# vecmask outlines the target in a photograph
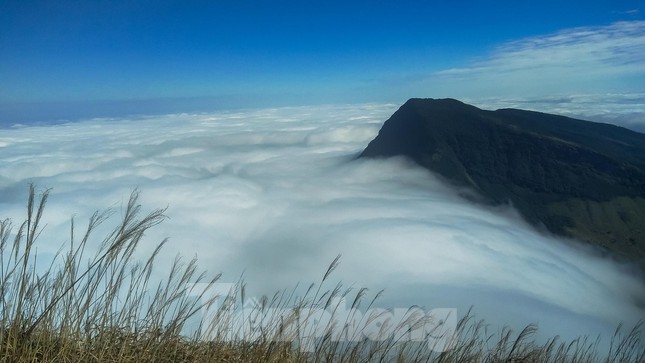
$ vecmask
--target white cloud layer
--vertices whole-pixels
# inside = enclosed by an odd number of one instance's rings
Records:
[[[427,83],[436,89],[453,90],[462,94],[468,92],[472,95],[491,95],[502,96],[518,94],[535,96],[576,93],[642,92],[645,73],[645,21],[617,22],[607,26],[585,27],[566,29],[552,34],[527,38],[506,43],[500,46],[489,55],[480,59],[465,67],[443,70],[432,75]]]
[[[612,262],[596,258],[569,243],[536,233],[508,208],[491,209],[468,204],[428,172],[401,159],[381,160],[353,160],[376,134],[383,122],[397,106],[368,104],[355,106],[319,106],[193,115],[184,114],[136,119],[95,120],[59,125],[4,129],[0,137],[0,204],[4,216],[20,219],[24,215],[26,187],[31,180],[41,187],[54,188],[45,218],[47,223],[39,253],[46,258],[68,238],[69,220],[74,214],[80,222],[96,209],[123,204],[133,188],[140,187],[144,208],[168,207],[170,219],[150,232],[141,253],[147,253],[164,237],[171,238],[161,259],[169,261],[178,253],[190,258],[197,255],[200,265],[213,273],[224,272],[224,281],[235,282],[243,270],[251,291],[269,293],[277,289],[318,281],[329,263],[340,253],[343,261],[334,276],[348,285],[387,290],[381,303],[387,306],[457,307],[462,314],[473,304],[477,313],[491,323],[524,324],[537,321],[545,334],[573,335],[607,333],[620,321],[631,323],[645,314],[636,304],[645,302],[645,287]]]

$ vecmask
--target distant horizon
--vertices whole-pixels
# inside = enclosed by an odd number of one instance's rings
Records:
[[[531,99],[511,98],[485,98],[475,99],[452,97],[410,97],[394,102],[366,102],[306,103],[284,104],[258,101],[254,104],[247,104],[241,101],[233,102],[221,99],[205,97],[183,98],[167,98],[136,100],[103,100],[67,102],[27,103],[16,105],[0,105],[0,129],[15,126],[46,125],[102,119],[122,120],[163,116],[177,114],[205,114],[296,107],[312,107],[330,105],[349,105],[390,104],[400,106],[410,98],[452,98],[483,109],[494,110],[502,108],[512,108],[556,114],[588,121],[608,123],[628,128],[634,131],[645,133],[645,94],[601,94],[599,95],[584,95],[558,96],[549,98],[537,97]],[[631,109],[624,106],[631,105]]]

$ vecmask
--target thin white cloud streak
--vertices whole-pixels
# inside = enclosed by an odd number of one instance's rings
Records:
[[[556,33],[513,41],[501,45],[488,56],[465,67],[449,69],[437,72],[426,81],[435,89],[441,89],[465,92],[472,94],[505,95],[521,94],[526,95],[544,95],[577,92],[643,91],[640,83],[645,74],[645,21],[617,22],[607,26],[566,29]]]
[[[458,307],[462,314],[471,305],[492,324],[538,322],[546,334],[574,335],[607,333],[620,321],[631,322],[644,315],[635,303],[645,301],[644,285],[621,270],[614,263],[591,256],[561,241],[536,233],[508,208],[489,209],[469,204],[427,172],[403,160],[352,160],[376,134],[382,123],[395,109],[395,105],[363,105],[284,108],[232,113],[154,117],[132,120],[98,120],[54,126],[5,129],[0,139],[0,206],[5,216],[19,219],[24,213],[24,196],[28,180],[54,189],[45,219],[47,243],[38,249],[44,258],[55,252],[68,237],[69,219],[74,213],[80,221],[98,208],[122,204],[133,187],[140,187],[145,208],[169,206],[169,220],[150,232],[140,252],[143,256],[165,237],[170,237],[159,270],[179,252],[187,258],[198,256],[201,266],[234,282],[244,270],[251,291],[270,293],[276,289],[319,280],[328,263],[340,252],[344,259],[334,277],[348,284],[386,290],[384,303],[393,306]]]

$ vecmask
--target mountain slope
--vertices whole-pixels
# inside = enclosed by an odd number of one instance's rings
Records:
[[[362,153],[360,157],[384,157],[404,155],[458,185],[472,188],[488,203],[497,204],[511,202],[530,223],[560,235],[576,238],[602,247],[613,254],[645,264],[645,135],[613,125],[589,122],[550,114],[512,109],[488,111],[451,99],[410,99],[386,121],[378,135]]]

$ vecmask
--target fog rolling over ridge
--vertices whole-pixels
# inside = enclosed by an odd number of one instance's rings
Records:
[[[167,206],[169,219],[148,234],[139,254],[146,257],[165,236],[169,238],[156,273],[161,273],[178,252],[187,258],[199,257],[200,266],[214,273],[224,272],[223,282],[235,282],[243,272],[251,294],[271,293],[278,289],[319,281],[327,266],[340,253],[343,261],[332,277],[346,285],[386,290],[380,304],[389,307],[457,307],[461,317],[472,304],[478,316],[493,324],[510,324],[517,327],[536,321],[544,334],[568,336],[604,334],[605,340],[619,322],[631,323],[645,316],[645,286],[614,262],[595,257],[571,243],[537,233],[508,206],[490,208],[470,204],[428,172],[403,159],[355,160],[355,156],[370,142],[397,105],[366,104],[362,105],[302,107],[193,115],[184,114],[126,119],[96,120],[65,124],[4,129],[0,137],[0,203],[4,216],[19,221],[24,215],[28,182],[53,190],[44,218],[46,225],[38,252],[44,262],[69,238],[69,219],[75,214],[77,222],[85,221],[94,210],[111,206],[120,208],[133,188],[140,188],[143,206],[150,209]]]

